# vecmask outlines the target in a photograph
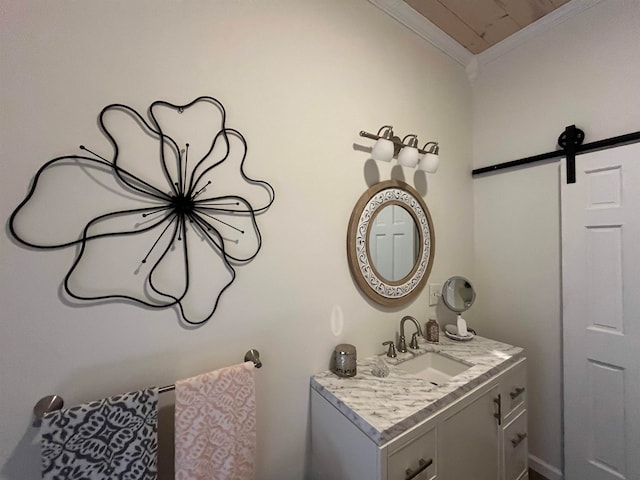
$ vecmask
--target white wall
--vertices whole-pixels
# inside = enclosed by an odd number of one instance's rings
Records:
[[[567,125],[573,124],[584,130],[588,142],[636,131],[640,123],[640,3],[636,0],[605,0],[576,17],[559,25],[483,67],[473,90],[473,132],[474,168],[555,150],[557,138]],[[475,255],[478,290],[477,315],[487,322],[482,331],[486,335],[525,347],[529,358],[530,454],[542,462],[534,464],[551,478],[558,478],[562,467],[561,398],[561,320],[559,178],[558,161],[480,177],[474,180],[476,250]]]
[[[39,454],[36,431],[31,425],[33,403],[45,394],[58,393],[71,405],[128,390],[171,383],[180,378],[238,362],[250,346],[261,351],[265,366],[257,374],[258,416],[258,479],[302,479],[308,450],[308,376],[327,367],[331,351],[338,342],[354,342],[361,357],[382,351],[381,342],[393,338],[402,314],[410,314],[427,321],[426,291],[406,309],[384,309],[371,304],[358,290],[348,271],[345,251],[347,222],[353,205],[371,181],[402,177],[424,194],[435,224],[437,246],[432,281],[441,282],[454,273],[473,276],[473,204],[471,170],[471,94],[462,68],[364,0],[270,1],[151,0],[73,1],[1,1],[0,162],[1,217],[7,219],[24,195],[37,168],[52,157],[76,152],[81,142],[108,156],[111,148],[96,126],[97,113],[108,103],[121,102],[143,111],[157,98],[183,104],[202,94],[218,97],[228,110],[228,125],[242,131],[249,143],[247,173],[273,183],[278,198],[270,210],[258,219],[264,239],[263,250],[251,264],[238,268],[237,280],[223,296],[216,315],[200,329],[182,329],[174,311],[150,311],[132,305],[113,303],[90,306],[71,305],[60,297],[60,283],[74,257],[74,249],[42,252],[22,248],[5,234],[0,237],[0,326],[0,478],[25,480],[39,478]],[[399,134],[417,133],[423,141],[436,138],[441,144],[442,167],[435,177],[366,162],[367,156],[353,144],[372,145],[357,135],[362,128],[371,131],[391,122]],[[331,332],[330,318],[338,308],[345,317],[344,333],[336,338]]]

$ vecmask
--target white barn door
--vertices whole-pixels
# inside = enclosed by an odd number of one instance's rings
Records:
[[[561,204],[562,226],[563,357],[564,381],[564,438],[565,480],[640,480],[640,143],[581,155],[576,160],[576,184],[566,185],[565,162],[562,167]]]

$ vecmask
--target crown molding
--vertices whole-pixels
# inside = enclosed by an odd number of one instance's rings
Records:
[[[470,83],[473,84],[480,73],[483,65],[487,64],[536,37],[553,27],[564,22],[601,2],[603,0],[572,0],[479,54],[475,56],[459,43],[408,5],[404,0],[367,0],[372,4],[392,17],[465,68]]]
[[[464,67],[471,61],[474,55],[459,43],[427,19],[412,8],[402,0],[367,0],[372,4],[392,17],[411,30],[423,39],[444,53]]]

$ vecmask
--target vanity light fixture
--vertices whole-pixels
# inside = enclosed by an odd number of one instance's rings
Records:
[[[406,135],[402,140],[397,136],[394,136],[393,127],[389,125],[385,125],[378,130],[377,134],[372,134],[365,131],[360,131],[360,136],[377,141],[372,148],[371,157],[375,160],[379,161],[390,162],[395,156],[401,166],[412,168],[416,167],[420,170],[430,173],[436,173],[439,163],[439,147],[437,142],[431,141],[426,143],[422,149],[417,149],[418,141],[417,135],[413,134]]]

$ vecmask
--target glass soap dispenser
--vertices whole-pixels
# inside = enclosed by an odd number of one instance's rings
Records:
[[[435,314],[431,313],[429,316],[429,320],[426,324],[426,338],[427,342],[434,343],[439,343],[439,332],[440,328],[436,318]]]

